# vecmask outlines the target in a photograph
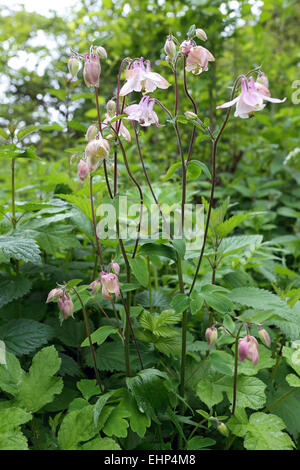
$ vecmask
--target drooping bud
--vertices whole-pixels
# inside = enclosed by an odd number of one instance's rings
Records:
[[[213,347],[215,344],[217,340],[218,336],[218,332],[216,328],[214,327],[210,327],[212,328],[207,328],[205,333],[205,337],[209,345],[209,346]]]
[[[217,428],[220,434],[226,437],[230,436],[229,435],[229,431],[227,427],[224,422],[219,421],[217,425]]]
[[[106,59],[107,57],[107,53],[104,47],[100,46],[98,46],[96,50],[96,51],[98,55],[101,59]]]
[[[91,125],[90,125],[86,132],[85,139],[87,141],[91,141],[97,134],[99,132],[98,127],[97,125],[93,124]]]
[[[189,120],[193,120],[197,119],[197,114],[194,114],[196,113],[190,111],[186,111],[184,114],[187,119]]]
[[[207,36],[204,30],[199,28],[198,27],[195,31],[196,36],[200,39],[204,41],[208,40],[207,39]]]
[[[259,72],[256,82],[261,84],[267,88],[269,87],[269,81],[267,77],[263,72]]]
[[[255,367],[259,361],[258,344],[256,338],[252,336],[248,335],[243,338],[239,338],[238,343],[239,343],[238,348],[238,353],[240,362],[243,362],[245,358],[251,361]]]
[[[68,318],[70,316],[74,317],[73,316],[74,306],[71,298],[69,294],[68,293],[64,293],[63,295],[58,298],[58,304],[61,311],[64,319]]]
[[[171,36],[169,36],[166,41],[164,46],[164,50],[169,59],[172,60],[176,57],[176,52],[177,52],[175,43],[174,42]]]
[[[103,138],[98,138],[100,139],[94,139],[89,142],[85,150],[85,156],[86,156],[89,169],[89,171],[94,171],[97,167],[99,162],[103,160],[107,157],[108,157],[110,148],[109,144],[107,140]]]
[[[107,112],[111,118],[112,117],[115,116],[116,110],[116,105],[115,101],[111,100],[110,99],[107,103],[106,107],[107,111]]]
[[[48,303],[52,301],[63,294],[63,289],[61,288],[53,288],[49,293],[47,298],[46,303]]]
[[[90,284],[88,288],[92,290],[92,294],[93,296],[96,295],[99,291],[101,286],[101,282],[99,278],[96,279]]]
[[[79,163],[77,168],[78,172],[78,177],[81,183],[83,183],[87,178],[89,174],[89,168],[87,163],[86,160],[82,159],[81,159]]]
[[[108,269],[110,271],[111,271],[118,276],[120,272],[120,268],[119,264],[113,261],[109,264]]]
[[[188,54],[193,47],[194,43],[190,40],[186,40],[182,42],[179,49],[180,49],[180,52],[184,55],[188,55]]]
[[[264,328],[260,328],[258,332],[259,337],[262,342],[265,346],[270,347],[271,343],[271,341],[270,337],[268,333]]]
[[[116,301],[120,292],[120,290],[119,281],[117,275],[112,273],[106,274],[105,272],[101,272],[101,278],[100,276],[102,287],[102,293],[103,297],[107,300],[111,300],[112,299],[112,295],[110,294],[115,294]]]
[[[68,68],[69,72],[72,76],[72,78],[76,78],[78,72],[80,67],[80,61],[75,57],[71,57],[68,62]]]
[[[85,63],[83,73],[83,75],[86,86],[91,87],[99,87],[99,79],[101,71],[101,68],[98,54],[95,54],[91,53],[91,57],[90,58],[89,54],[85,54]]]

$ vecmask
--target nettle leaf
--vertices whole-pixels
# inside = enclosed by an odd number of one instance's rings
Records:
[[[233,230],[245,220],[257,214],[258,213],[248,213],[244,214],[240,214],[234,215],[227,220],[223,222],[215,228],[217,234],[220,238],[224,238],[225,237]]]
[[[251,251],[255,251],[261,244],[263,240],[263,235],[241,235],[239,236],[235,236],[231,237],[223,238],[219,246],[218,251],[224,257],[246,247],[249,247]]]
[[[16,320],[12,320],[0,327],[0,336],[5,342],[7,350],[17,355],[29,354],[48,342],[54,335],[54,330],[49,326],[30,319],[18,319]]]
[[[74,248],[79,248],[82,246],[76,236],[72,233],[73,227],[69,226],[57,225],[51,225],[46,228],[41,228],[35,231],[36,235],[36,239],[42,248],[46,253],[55,255],[57,251],[61,248],[65,249]]]
[[[23,297],[26,294],[31,290],[32,284],[31,280],[23,276],[19,275],[20,276],[13,276],[9,278],[4,277],[0,278],[1,289],[0,298],[0,308],[7,304],[13,300]]]
[[[80,209],[81,212],[90,220],[92,220],[91,204],[89,200],[85,197],[71,194],[58,194],[57,196],[63,199]]]
[[[244,443],[245,448],[249,450],[292,450],[295,446],[288,434],[282,431],[286,427],[283,421],[279,417],[275,415],[259,412],[251,415],[249,421],[247,428],[247,432]]]
[[[149,282],[149,276],[148,271],[147,264],[145,259],[140,257],[136,257],[134,258],[130,258],[129,260],[130,266],[136,278],[140,283],[143,287],[147,287]]]
[[[0,254],[2,250],[2,252],[14,258],[19,260],[23,260],[25,263],[29,262],[33,263],[40,264],[41,261],[39,248],[35,240],[30,238],[24,238],[20,232],[20,236],[0,236]]]

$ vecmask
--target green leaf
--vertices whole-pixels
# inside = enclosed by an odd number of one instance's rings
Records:
[[[160,177],[163,182],[167,181],[167,180],[171,179],[171,178],[176,170],[181,167],[181,163],[179,162],[172,164],[169,168],[166,174],[165,175]]]
[[[94,415],[94,422],[95,426],[97,426],[99,417],[100,416],[103,409],[107,402],[114,393],[114,391],[111,391],[107,393],[100,396],[94,406],[93,417]]]
[[[172,243],[175,249],[183,260],[186,252],[186,244],[184,239],[174,239],[173,238]]]
[[[204,294],[203,296],[206,303],[215,310],[219,312],[224,314],[232,312],[234,308],[234,306],[230,299],[224,295],[216,292],[214,292],[210,294]]]
[[[171,247],[163,244],[147,243],[141,247],[140,252],[141,254],[150,255],[148,256],[155,255],[165,257],[174,260],[175,262],[177,258],[176,255],[176,251]]]
[[[194,167],[198,167],[198,169],[202,170],[205,175],[206,175],[208,179],[211,179],[211,175],[209,170],[207,166],[202,162],[198,160],[190,160],[189,164],[188,165],[188,169],[191,164]],[[200,172],[197,177],[200,176],[201,172],[200,170]]]
[[[6,140],[10,139],[9,138],[9,135],[7,133],[4,129],[0,128],[0,136]]]
[[[71,194],[58,194],[57,196],[75,206],[80,209],[81,212],[90,220],[92,220],[91,204],[89,200],[85,197]]]
[[[241,408],[237,407],[235,411],[235,414],[231,417],[227,423],[227,425],[234,435],[235,434],[236,436],[243,437],[247,433],[248,421],[247,413],[246,412],[244,408]]]
[[[102,430],[106,435],[110,436],[115,436],[120,438],[124,438],[127,436],[129,424],[125,418],[129,417],[130,413],[128,409],[121,404],[116,407],[111,407],[113,408]]]
[[[231,217],[227,220],[223,222],[219,225],[216,228],[216,232],[219,237],[222,238],[226,237],[231,231],[239,225],[245,220],[252,216],[256,215],[256,213],[250,214],[252,213],[249,213],[245,214],[241,214],[235,215]]]
[[[171,305],[174,309],[176,313],[180,313],[184,311],[188,308],[190,303],[190,299],[188,295],[180,293],[181,294],[177,294],[173,299],[172,298]]]
[[[27,278],[21,275],[17,276],[13,276],[10,278],[6,278],[4,277],[0,278],[1,287],[0,300],[0,308],[12,301],[21,297],[22,297],[30,291],[32,286],[32,282]]]
[[[46,325],[30,319],[18,319],[16,320],[12,320],[0,327],[0,336],[5,342],[7,350],[17,355],[29,354],[41,346],[45,344],[53,337],[54,331],[50,326]]]
[[[46,228],[41,228],[36,231],[36,239],[42,248],[46,253],[55,255],[60,248],[64,249],[75,248],[80,248],[81,246],[79,241],[73,233],[71,233],[72,228],[71,226],[55,225],[51,225]]]
[[[286,376],[286,380],[291,387],[300,387],[300,378],[298,377],[294,374],[289,374]]]
[[[99,394],[99,386],[97,383],[96,379],[89,380],[87,379],[83,379],[76,383],[78,389],[79,389],[82,394],[84,398],[84,399],[88,401],[91,397]]]
[[[122,406],[126,408],[129,413],[129,417],[130,427],[133,431],[137,433],[139,437],[143,438],[146,432],[147,428],[151,425],[151,421],[149,417],[144,413],[139,410],[136,402],[134,398],[130,395],[127,390],[125,396],[122,400]]]
[[[281,430],[285,428],[284,422],[276,415],[259,412],[251,415],[249,421],[247,428],[247,433],[245,438],[244,445],[247,450],[292,450],[295,446],[289,435]]]
[[[187,450],[204,450],[208,447],[210,447],[216,444],[216,441],[212,439],[208,438],[205,438],[201,436],[196,436],[194,437],[188,441],[187,446]]]
[[[0,236],[0,254],[2,250],[2,252],[14,258],[19,260],[23,260],[25,263],[29,262],[39,264],[41,261],[39,248],[35,240],[30,238],[25,238],[21,234],[17,236]]]
[[[81,450],[121,450],[120,446],[118,445],[116,441],[110,438],[101,438],[98,436],[93,439],[82,445],[78,448]]]
[[[98,428],[94,426],[93,413],[93,406],[88,404],[81,409],[69,412],[64,418],[60,427],[58,434],[58,445],[61,450],[75,450],[79,448],[79,444],[89,440],[93,438],[98,432]]]
[[[118,330],[117,329],[110,326],[105,326],[101,327],[91,334],[91,337],[92,343],[96,343],[99,345],[103,343],[107,338],[109,336],[118,332]],[[87,337],[81,344],[82,347],[88,347],[89,345],[89,338]]]
[[[136,258],[130,258],[129,260],[130,266],[136,278],[140,283],[142,286],[147,287],[149,282],[149,276],[148,271],[147,264],[144,258],[138,257],[134,257]]]

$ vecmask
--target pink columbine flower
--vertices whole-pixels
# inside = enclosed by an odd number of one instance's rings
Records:
[[[69,294],[67,293],[63,293],[58,299],[58,305],[60,309],[64,319],[65,319],[71,316],[71,317],[75,318],[73,317],[74,307],[73,302]]]
[[[89,174],[89,167],[86,160],[82,159],[79,162],[77,169],[78,173],[78,177],[81,183],[83,183],[87,178]]]
[[[114,274],[119,275],[120,271],[120,267],[119,264],[114,261],[112,261],[108,266],[108,270],[113,272]]]
[[[99,58],[98,54],[93,54],[92,52],[89,56],[89,54],[85,54],[85,63],[83,73],[83,75],[86,86],[91,87],[99,87],[99,79],[101,71],[101,67]]]
[[[61,288],[53,288],[49,293],[47,298],[46,303],[48,303],[52,301],[63,294],[63,289]]]
[[[110,148],[109,144],[107,140],[101,137],[97,138],[99,139],[94,139],[89,142],[86,147],[85,151],[85,155],[87,159],[87,163],[88,165],[89,171],[94,171],[98,166],[99,162],[103,161],[104,159],[108,157]]]
[[[115,106],[115,102],[111,100],[107,102],[107,113],[105,114],[105,118],[102,124],[101,128],[102,130],[106,128],[111,120],[117,115],[115,112],[116,107]],[[117,131],[119,126],[119,134],[124,137],[126,141],[131,141],[131,136],[128,130],[123,123],[122,119],[120,123],[119,119],[118,121],[114,121],[111,125],[114,130]],[[112,135],[108,136],[112,138]]]
[[[191,71],[193,74],[198,75],[204,71],[208,71],[208,62],[215,61],[214,56],[205,48],[201,46],[196,46],[191,48],[188,54],[186,64],[186,71],[189,72]]]
[[[269,97],[270,93],[267,87],[260,83],[255,83],[253,77],[250,77],[248,81],[246,77],[243,77],[241,83],[241,93],[237,97],[232,100],[217,107],[217,109],[222,108],[227,108],[232,106],[236,103],[236,110],[234,116],[244,118],[242,119],[248,118],[252,116],[254,111],[262,110],[266,106],[263,102],[264,100],[269,101],[275,103],[282,103],[287,99],[285,98],[282,100],[275,98]]]
[[[140,59],[136,59],[125,72],[126,83],[123,86],[120,91],[120,96],[124,96],[133,91],[142,92],[144,93],[153,92],[156,88],[167,89],[170,85],[166,79],[165,79],[159,74],[151,71],[150,61],[146,59],[145,64],[142,56]]]
[[[140,125],[146,127],[154,123],[157,127],[161,127],[158,121],[158,117],[153,108],[155,101],[155,99],[148,96],[144,96],[141,100],[139,104],[134,104],[129,106],[123,111],[129,115],[126,119],[139,121]]]
[[[253,365],[256,366],[258,362],[259,358],[258,347],[258,343],[255,337],[248,335],[243,338],[239,338],[238,343],[239,343],[238,348],[239,359],[241,363],[242,362],[246,359],[252,361]]]
[[[195,42],[190,40],[184,40],[180,45],[179,49],[182,55],[183,55],[187,56],[193,47],[195,46]]]
[[[120,289],[118,277],[116,274],[110,273],[106,274],[105,272],[101,272],[100,277],[101,282],[102,286],[102,293],[103,297],[107,300],[111,300],[112,299],[112,295],[110,294],[115,294],[116,301],[118,297],[120,292]]]

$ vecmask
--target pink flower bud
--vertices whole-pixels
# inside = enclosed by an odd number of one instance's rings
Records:
[[[109,144],[107,140],[103,138],[94,139],[89,142],[86,147],[85,151],[85,155],[87,160],[89,171],[94,171],[97,167],[100,161],[102,161],[108,157],[110,148]]]
[[[101,282],[99,278],[97,279],[96,279],[90,284],[88,288],[92,290],[92,294],[93,296],[97,294],[99,291],[101,286]]]
[[[168,37],[166,41],[164,46],[164,50],[169,59],[172,60],[176,57],[176,52],[177,52],[175,43],[174,42],[172,38],[173,37]]]
[[[186,40],[182,42],[179,49],[180,49],[181,54],[185,55],[189,55],[188,54],[192,48],[194,43],[190,40]]]
[[[206,41],[207,40],[207,36],[204,30],[202,29],[197,28],[195,31],[196,36],[200,39],[204,41]]]
[[[268,333],[264,328],[260,328],[258,332],[259,337],[262,342],[265,346],[270,347],[271,343],[271,341],[270,337]]]
[[[96,50],[96,51],[98,55],[101,59],[106,59],[107,57],[107,53],[104,47],[100,46],[98,46]]]
[[[83,183],[87,178],[89,174],[89,168],[87,162],[85,161],[87,160],[81,159],[79,163],[77,168],[78,170],[78,177],[81,183]]]
[[[91,125],[90,125],[86,132],[85,139],[87,141],[91,141],[97,134],[99,132],[98,127],[97,125],[93,124]]]
[[[101,278],[100,276],[102,287],[102,293],[103,297],[107,300],[111,300],[112,299],[112,295],[110,294],[115,294],[116,301],[120,292],[120,290],[119,283],[117,275],[112,273],[106,274],[105,272],[101,272]]]
[[[229,431],[227,427],[224,422],[219,421],[217,425],[217,430],[218,428],[219,433],[226,437],[230,436],[229,435]]]
[[[53,288],[49,293],[46,302],[47,303],[51,302],[53,300],[59,296],[61,296],[63,293],[63,289],[61,288]]]
[[[72,76],[72,78],[74,78],[76,77],[80,67],[80,61],[75,57],[71,57],[68,62],[68,68],[69,72]]]
[[[111,271],[118,276],[120,271],[120,266],[115,262],[113,261],[109,264],[108,269],[110,271]]]
[[[67,317],[72,316],[74,318],[73,316],[74,306],[71,298],[69,294],[68,293],[64,293],[61,297],[58,298],[58,304],[61,311],[64,319],[69,318]]]
[[[218,332],[216,328],[214,327],[210,327],[212,328],[207,328],[205,333],[205,337],[209,345],[209,346],[213,347],[215,344],[217,340],[218,336]]]
[[[111,100],[110,99],[107,103],[106,107],[107,111],[107,112],[111,118],[112,117],[115,116],[116,110],[116,105],[115,101]]]
[[[260,83],[261,84],[267,88],[269,87],[269,81],[267,77],[263,72],[259,72],[258,77],[256,81],[256,83]]]
[[[253,336],[247,335],[247,336],[243,338],[239,338],[238,343],[239,343],[238,347],[238,351],[240,362],[243,362],[245,358],[251,361],[252,361],[253,365],[256,366],[258,362],[259,358],[258,349],[258,345],[257,340]]]
[[[89,54],[85,54],[85,63],[83,73],[84,79],[86,86],[91,87],[99,87],[99,79],[101,71],[101,68],[98,54],[95,54],[91,53],[91,57],[90,58]]]

